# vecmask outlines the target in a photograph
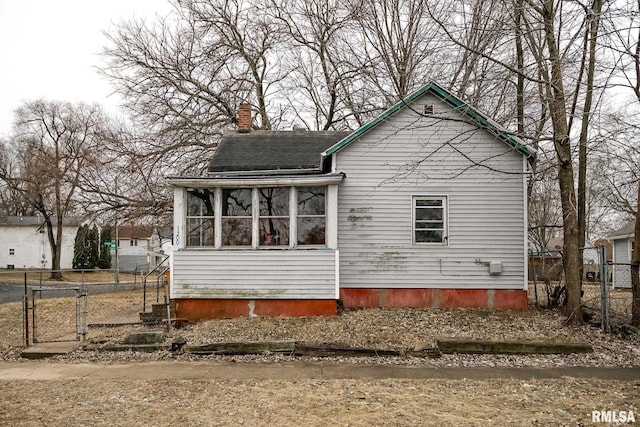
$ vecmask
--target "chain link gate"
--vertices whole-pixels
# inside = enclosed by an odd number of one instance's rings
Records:
[[[37,343],[67,341],[85,341],[87,336],[87,291],[80,287],[57,287],[35,286],[30,288],[31,294],[25,295],[25,347],[29,346],[30,342]],[[53,304],[60,305],[54,317],[48,318],[43,310],[38,311],[40,306]],[[71,329],[72,322],[70,320],[71,316],[63,315],[75,311],[75,330]],[[31,341],[29,337],[29,329],[31,329]],[[28,312],[32,314],[29,322]],[[63,298],[74,296],[76,298]]]
[[[600,315],[600,327],[605,332],[618,331],[626,325],[630,324],[632,315],[632,293],[630,287],[625,285],[631,282],[631,263],[614,263],[607,258],[605,245],[594,248],[583,248],[584,270],[582,304]],[[591,284],[595,270],[597,273],[595,282],[599,285],[597,291]]]

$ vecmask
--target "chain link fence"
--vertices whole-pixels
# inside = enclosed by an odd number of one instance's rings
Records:
[[[598,324],[606,331],[614,330],[623,333],[631,321],[632,294],[630,285],[631,281],[631,264],[613,263],[607,260],[604,247],[587,247],[581,249],[583,262],[582,283],[582,305],[585,318],[593,324]],[[566,303],[566,292],[564,280],[562,251],[546,251],[529,253],[530,302],[538,307],[560,307]]]
[[[140,322],[140,314],[143,310],[145,288],[143,284],[145,276],[142,272],[126,273],[109,270],[52,270],[32,271],[7,270],[0,272],[0,302],[22,302],[24,344],[85,339],[90,328],[96,326],[135,324]],[[157,279],[157,275],[146,278],[153,281]]]

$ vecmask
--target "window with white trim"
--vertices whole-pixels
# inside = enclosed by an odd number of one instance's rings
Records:
[[[222,246],[252,246],[252,201],[253,197],[251,188],[241,188],[237,189],[222,189]]]
[[[413,244],[447,244],[448,239],[447,224],[447,198],[443,196],[415,196],[413,199]]]
[[[214,246],[215,214],[215,190],[211,189],[187,189],[187,213],[186,217],[187,237],[187,246]]]
[[[302,187],[213,188],[186,189],[186,247],[193,247],[268,247],[287,247],[292,249],[298,245],[305,246],[326,245],[326,186]]]
[[[258,188],[259,206],[259,246],[289,246],[290,227],[289,216],[289,205],[290,189],[287,187],[276,187],[272,188]]]
[[[297,243],[300,245],[308,245],[325,244],[326,214],[326,209],[325,205],[326,197],[326,187],[296,187],[297,199]]]

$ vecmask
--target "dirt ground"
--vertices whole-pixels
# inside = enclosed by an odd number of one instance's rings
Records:
[[[640,382],[567,378],[555,380],[488,379],[484,380],[408,380],[402,379],[316,380],[219,380],[215,379],[163,380],[101,380],[95,379],[31,381],[0,381],[0,425],[15,426],[130,426],[134,425],[231,426],[300,426],[486,426],[573,426],[592,425],[593,410],[632,411],[640,424]],[[530,339],[585,340],[594,346],[594,353],[583,355],[523,356],[478,356],[444,355],[441,359],[378,358],[345,362],[375,364],[397,363],[405,365],[432,366],[640,366],[640,336],[624,339],[588,326],[577,328],[564,326],[562,315],[554,311],[533,309],[524,313],[484,310],[373,309],[352,311],[330,318],[260,318],[230,319],[205,322],[170,332],[168,340],[185,339],[194,344],[219,341],[292,339],[394,348],[431,345],[438,336],[462,336],[491,339]],[[87,309],[89,322],[104,323],[136,320],[141,300],[141,290],[90,296]],[[20,363],[33,363],[17,359],[22,343],[22,307],[20,303],[0,304],[0,357]],[[63,363],[138,363],[144,360],[167,359],[167,352],[147,354],[79,351],[54,360]],[[40,309],[48,330],[60,333],[74,327],[73,305],[64,299],[42,301]],[[89,328],[88,341],[93,344],[118,342],[139,326],[119,326],[110,328]],[[264,360],[274,361],[273,356],[233,358],[239,363],[260,363]],[[218,358],[200,359],[216,363]]]
[[[565,379],[528,381],[504,379],[498,380],[274,380],[183,380],[137,381],[116,380],[0,381],[0,424],[8,426],[132,426],[136,425],[167,426],[171,425],[190,426],[414,426],[571,426],[592,425],[592,410],[632,411],[640,417],[640,384],[629,382]]]

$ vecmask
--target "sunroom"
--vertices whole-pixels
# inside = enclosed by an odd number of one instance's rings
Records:
[[[339,295],[339,263],[337,231],[337,213],[338,187],[344,178],[343,174],[323,172],[320,163],[321,149],[334,143],[341,135],[317,135],[313,132],[301,134],[272,132],[261,134],[258,140],[264,149],[265,138],[278,137],[269,153],[273,153],[283,146],[283,152],[291,152],[288,140],[325,139],[320,147],[304,144],[304,148],[296,151],[295,159],[275,155],[269,165],[254,164],[250,170],[227,165],[229,158],[250,149],[254,134],[244,135],[238,141],[234,134],[224,140],[229,147],[221,146],[213,160],[207,176],[168,178],[174,190],[174,250],[171,257],[171,296],[179,307],[188,304],[190,313],[202,310],[202,317],[219,317],[243,314],[268,315],[264,310],[273,310],[290,313],[299,309],[309,313],[309,304],[320,308],[318,314],[334,313]],[[242,155],[242,165],[251,165],[251,160]],[[283,309],[282,305],[290,305],[291,309]]]

